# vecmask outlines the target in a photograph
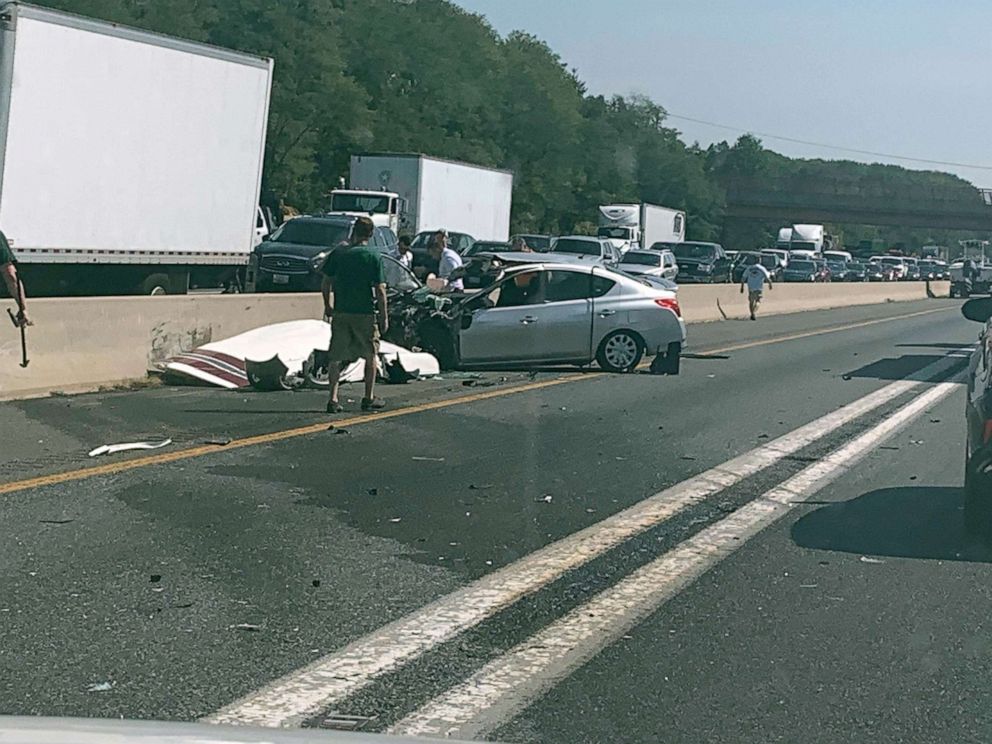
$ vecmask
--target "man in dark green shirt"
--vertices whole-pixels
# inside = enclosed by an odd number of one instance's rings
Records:
[[[18,312],[16,319],[20,326],[26,326],[31,324],[26,311],[26,298],[22,283],[19,278],[16,265],[17,261],[5,235],[0,231],[0,272],[3,276],[4,282],[10,295],[17,302]]]
[[[340,413],[343,409],[338,400],[338,393],[341,365],[358,359],[365,360],[365,395],[360,405],[363,411],[381,410],[386,404],[373,396],[377,373],[380,333],[385,334],[388,329],[386,286],[381,256],[367,246],[375,227],[368,217],[359,217],[353,227],[350,239],[332,252],[325,261],[322,270],[324,277],[322,288],[326,316],[331,319],[330,363],[329,368],[330,397],[327,407],[328,413]],[[333,308],[330,301],[332,289],[334,301]]]

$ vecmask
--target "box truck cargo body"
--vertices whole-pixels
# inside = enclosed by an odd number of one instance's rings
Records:
[[[599,207],[599,222],[598,237],[609,239],[622,252],[635,248],[648,249],[657,243],[680,243],[685,241],[685,213],[681,211],[645,203],[639,204],[625,204],[607,205]]]
[[[273,64],[271,60],[19,3],[0,5],[0,227],[11,240],[30,291],[73,294],[148,291],[185,292],[191,275],[209,284],[221,280],[246,264],[256,242],[259,214],[258,207]]]
[[[417,154],[364,154],[351,157],[350,186],[352,190],[377,190],[397,195],[399,199],[399,232],[411,234],[444,228],[452,232],[467,233],[478,240],[505,241],[509,238],[513,177],[511,172]],[[337,190],[334,195],[345,193]]]

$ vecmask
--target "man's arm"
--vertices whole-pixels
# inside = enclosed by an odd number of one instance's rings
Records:
[[[14,263],[6,263],[0,268],[10,296],[16,300],[19,310],[18,317],[23,326],[30,324],[26,311],[26,298],[23,285],[19,280],[16,267]]]
[[[321,289],[324,305],[324,313],[325,317],[330,317],[333,313],[333,308],[331,305],[331,294],[333,286],[331,278],[325,275],[322,280]]]
[[[381,336],[388,332],[389,327],[388,312],[387,290],[385,283],[376,284],[375,291],[378,314],[378,323]]]

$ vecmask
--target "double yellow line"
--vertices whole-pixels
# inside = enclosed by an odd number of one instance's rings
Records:
[[[603,373],[568,374],[551,380],[529,383],[437,401],[410,406],[376,414],[319,423],[235,440],[226,445],[205,445],[158,454],[92,467],[83,468],[0,484],[0,495],[8,494],[102,476],[118,474],[138,469],[180,461],[217,453],[279,442],[326,432],[330,429],[342,429],[426,412],[439,410],[604,377]],[[947,311],[952,308],[939,308],[875,320],[776,337],[707,350],[701,353],[721,354],[868,327]]]

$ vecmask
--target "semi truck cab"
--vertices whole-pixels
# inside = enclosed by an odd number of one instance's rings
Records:
[[[365,190],[337,189],[331,192],[331,213],[358,216],[369,216],[377,227],[389,227],[395,234],[400,231],[402,217],[406,211],[406,201],[394,192]]]

